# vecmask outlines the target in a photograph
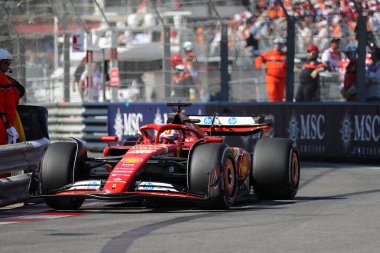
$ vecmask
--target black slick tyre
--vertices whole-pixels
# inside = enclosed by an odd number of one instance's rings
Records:
[[[55,142],[50,145],[46,152],[42,161],[41,170],[41,189],[43,195],[48,195],[55,194],[61,188],[69,184],[74,182],[74,174],[76,154],[76,144],[72,142]],[[74,210],[79,208],[83,203],[85,199],[78,198],[56,197],[47,197],[43,199],[47,205],[52,208],[62,210]]]
[[[190,188],[191,192],[208,196],[208,201],[204,202],[199,202],[198,205],[203,208],[216,209],[226,209],[233,205],[236,195],[236,186],[237,182],[236,169],[233,153],[225,143],[208,143],[199,146],[195,149],[191,159],[189,178]]]
[[[298,152],[289,139],[283,138],[274,138],[272,139],[261,139],[257,141],[254,149],[252,169],[252,178],[255,195],[258,199],[277,200],[289,200],[294,199],[298,190],[300,178],[300,164]]]

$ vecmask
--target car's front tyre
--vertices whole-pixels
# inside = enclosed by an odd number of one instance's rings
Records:
[[[200,207],[215,209],[226,209],[233,205],[236,196],[237,180],[236,167],[233,154],[228,145],[221,143],[209,143],[197,146],[192,155],[190,166],[189,179],[191,192],[209,196],[208,201],[200,203]]]
[[[76,151],[77,147],[75,142],[55,142],[50,145],[45,154],[41,166],[41,189],[43,195],[47,195],[54,194],[63,187],[74,182],[74,173],[76,157]],[[85,200],[80,198],[58,197],[47,197],[43,199],[47,205],[52,208],[62,210],[74,210],[80,208],[84,201]]]

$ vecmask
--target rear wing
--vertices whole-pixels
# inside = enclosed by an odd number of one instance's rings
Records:
[[[191,122],[196,124],[200,129],[206,133],[211,136],[240,136],[256,134],[261,132],[262,134],[269,135],[272,130],[273,119],[273,115],[249,116],[224,116],[214,115],[212,116],[189,116]]]

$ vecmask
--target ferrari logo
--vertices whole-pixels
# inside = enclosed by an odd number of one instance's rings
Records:
[[[112,187],[112,189],[115,189],[117,185],[118,184],[113,184]]]

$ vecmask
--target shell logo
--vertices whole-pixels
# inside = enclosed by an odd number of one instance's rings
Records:
[[[124,163],[138,163],[143,161],[143,159],[139,157],[129,157],[125,158],[121,161]]]

